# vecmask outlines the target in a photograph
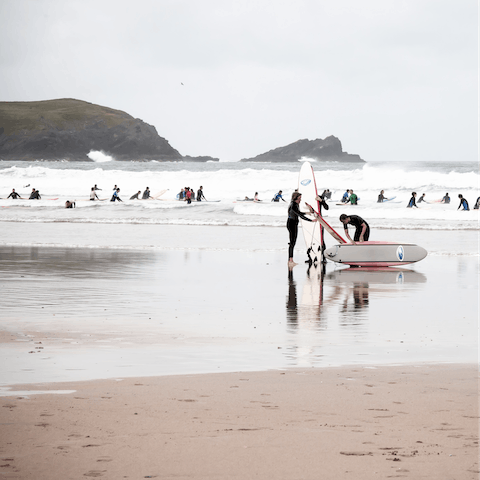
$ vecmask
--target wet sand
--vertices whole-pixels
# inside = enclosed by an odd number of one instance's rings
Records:
[[[430,255],[423,261],[405,268],[376,270],[338,268],[330,262],[324,271],[299,264],[291,272],[287,269],[284,251],[139,250],[59,247],[5,247],[0,247],[0,282],[2,293],[0,336],[0,387],[20,383],[81,381],[90,379],[261,370],[273,368],[395,364],[426,362],[475,363],[477,359],[478,281],[478,257]]]
[[[43,385],[34,388],[44,390],[75,390],[69,394],[30,394],[0,398],[2,431],[0,442],[0,471],[2,478],[48,480],[100,477],[108,479],[179,478],[337,479],[351,478],[357,480],[379,478],[478,480],[478,372],[476,367],[461,365],[430,366],[360,367],[172,376]]]

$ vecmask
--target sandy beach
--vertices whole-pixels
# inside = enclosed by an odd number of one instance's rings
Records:
[[[25,386],[29,394],[1,398],[0,418],[2,425],[0,470],[2,478],[55,480],[100,477],[109,479],[182,478],[336,479],[343,478],[478,479],[478,371],[473,365],[424,365],[371,368],[338,368],[155,377],[35,386]],[[36,396],[34,389],[42,389],[44,393]]]

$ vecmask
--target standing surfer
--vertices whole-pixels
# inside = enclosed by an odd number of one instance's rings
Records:
[[[286,226],[289,232],[289,238],[290,240],[288,252],[289,252],[289,256],[288,265],[293,266],[297,264],[293,260],[293,254],[296,241],[298,234],[298,229],[299,217],[306,221],[313,222],[317,221],[316,217],[313,221],[310,219],[300,211],[299,206],[301,199],[302,195],[298,192],[294,192],[292,195],[292,199],[288,209],[288,217]]]
[[[202,199],[206,201],[206,199],[203,193],[203,186],[200,186],[200,187],[197,192],[197,196],[196,200],[199,202],[200,201],[202,201]]]

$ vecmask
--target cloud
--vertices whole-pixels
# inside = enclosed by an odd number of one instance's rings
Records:
[[[232,160],[251,156],[301,138],[318,138],[333,134],[339,136],[346,150],[371,160],[476,159],[477,101],[477,3],[471,0],[454,3],[446,0],[372,0],[304,1],[158,0],[116,1],[62,0],[8,0],[0,3],[0,100],[36,100],[67,97],[78,98],[125,111],[151,124],[183,154],[206,154]]]

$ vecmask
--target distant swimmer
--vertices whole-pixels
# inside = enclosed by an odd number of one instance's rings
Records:
[[[22,187],[24,188],[30,187],[30,184],[28,184],[24,186]]]
[[[350,190],[350,195],[349,200],[352,205],[357,205],[358,203],[358,199],[357,195],[352,191],[354,190]]]
[[[112,197],[110,201],[113,202],[117,201],[122,202],[121,198],[119,196],[120,190],[121,189],[117,187],[116,191],[115,189],[112,196]]]
[[[137,199],[139,199],[139,195],[141,194],[141,191],[138,191],[138,192],[130,197],[130,200]]]
[[[37,190],[34,188],[33,188],[31,193],[29,199],[35,199],[40,200],[41,198],[39,190]]]
[[[279,202],[281,200],[285,202],[285,201],[282,195],[282,190],[278,190],[280,191],[275,195],[271,201],[275,202]]]
[[[203,192],[203,186],[199,186],[201,187],[197,190],[197,195],[196,200],[199,202],[203,200],[207,200],[204,195]]]
[[[380,195],[379,193],[377,203],[382,203],[387,199],[384,195],[384,190],[381,190]]]
[[[23,198],[14,190],[16,189],[12,189],[12,191],[7,198],[7,199],[11,197],[12,199]]]
[[[423,193],[419,199],[418,202],[419,203],[425,202],[426,203],[425,199],[424,201],[425,193]]]
[[[297,264],[293,260],[294,246],[295,248],[296,241],[298,234],[298,228],[299,218],[311,222],[315,222],[317,221],[316,217],[314,220],[310,219],[304,214],[300,211],[299,206],[302,196],[300,192],[294,192],[292,196],[292,200],[288,208],[288,217],[286,226],[289,232],[289,238],[290,240],[288,252],[289,258],[288,262],[289,266],[293,266]]]
[[[442,203],[449,204],[451,199],[450,198],[448,193],[446,193],[444,197],[442,199],[440,203]]]
[[[458,208],[456,209],[458,210],[463,207],[463,211],[469,211],[469,206],[467,200],[461,195],[463,194],[459,194],[458,197],[460,199],[460,203]]]
[[[65,208],[75,208],[76,204],[75,202],[72,202],[68,200],[65,203]]]
[[[327,190],[324,190],[321,196],[323,199],[327,200],[331,198],[332,192],[331,193],[329,189],[325,189]]]
[[[345,193],[344,193],[342,198],[341,201],[343,203],[347,203],[349,199],[350,193],[350,189],[347,189]]]
[[[143,192],[142,199],[146,199],[153,198],[150,194],[150,190],[148,186],[147,186],[145,191]]]
[[[370,229],[368,223],[364,219],[359,216],[355,215],[350,215],[342,214],[340,217],[340,221],[343,223],[344,227],[345,234],[350,241],[352,240],[348,232],[348,223],[356,227],[353,242],[357,242],[357,241],[361,243],[369,240]]]
[[[255,194],[253,200],[255,202],[261,202],[262,200],[258,198],[258,192],[255,192]]]
[[[93,190],[103,190],[99,188],[98,188],[96,183],[93,188],[95,189]]]
[[[415,198],[417,194],[416,192],[412,192],[412,196],[407,206],[407,208],[411,208],[413,207],[418,208],[418,206],[416,204]]]
[[[480,197],[478,197],[475,204],[474,209],[477,209],[477,211],[480,207]]]
[[[93,187],[91,188],[90,197],[90,201],[95,201],[96,199],[99,200],[99,199],[95,191],[95,187]]]

